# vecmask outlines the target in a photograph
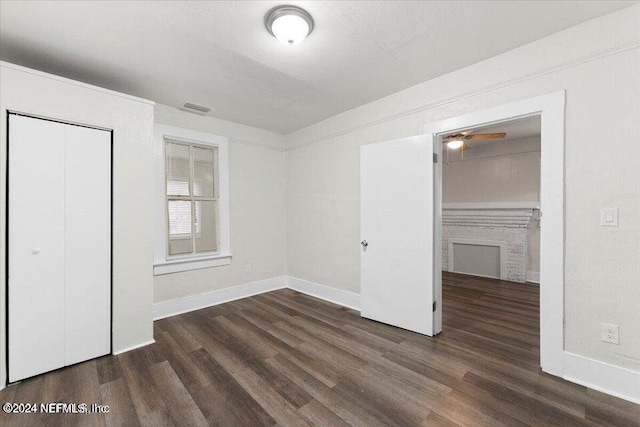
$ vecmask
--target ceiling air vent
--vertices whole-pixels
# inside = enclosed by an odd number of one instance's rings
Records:
[[[179,108],[184,111],[185,111],[204,116],[212,110],[212,108],[210,107],[205,106],[188,102],[185,102],[182,107]]]

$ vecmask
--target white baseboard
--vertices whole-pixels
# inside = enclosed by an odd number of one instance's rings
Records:
[[[565,351],[564,356],[564,368],[563,378],[567,380],[587,387],[608,394],[636,403],[640,404],[640,372],[634,371],[619,367],[571,353]]]
[[[355,293],[342,290],[322,285],[312,282],[290,276],[288,276],[287,287],[302,293],[340,305],[360,311],[360,295]]]
[[[113,355],[117,355],[120,354],[140,348],[153,344],[156,342],[153,338],[152,340],[139,344],[126,348],[118,350],[112,352]]]
[[[153,309],[153,318],[156,320],[216,305],[283,288],[286,287],[286,276],[280,276],[268,279],[230,287],[205,293],[194,295],[172,300],[155,303]]]
[[[540,272],[527,271],[526,274],[526,278],[527,282],[530,282],[539,284],[540,282]]]
[[[157,320],[208,307],[244,298],[263,293],[285,288],[289,288],[306,294],[356,310],[360,310],[360,295],[355,293],[341,290],[290,276],[280,276],[273,278],[249,283],[177,299],[155,303],[153,309],[153,319]]]

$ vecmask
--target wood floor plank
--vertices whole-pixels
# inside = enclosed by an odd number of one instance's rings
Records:
[[[291,290],[284,289],[156,321],[153,328],[156,343],[116,356],[107,356],[30,378],[0,391],[0,402],[84,402],[110,405],[110,413],[93,416],[69,414],[0,414],[0,426],[188,426],[297,426],[301,425],[374,427],[379,426],[609,426],[640,427],[640,406],[543,373],[539,367],[539,286],[447,273],[443,274],[443,333],[433,338],[361,318],[359,312]]]
[[[175,423],[185,426],[208,426],[208,423],[204,416],[195,403],[192,397],[178,377],[169,362],[165,361],[150,368],[151,375],[161,397],[165,404],[168,413]]]
[[[328,386],[302,367],[285,357],[279,355],[274,358],[267,361],[280,369],[287,376],[317,400],[331,410],[342,419],[348,423],[355,426],[387,426],[388,424],[384,422],[373,413],[356,401],[351,401],[345,398],[334,391],[336,385]]]
[[[462,425],[453,422],[441,416],[436,412],[432,411],[427,417],[421,426],[424,427],[462,427]]]
[[[182,350],[187,353],[200,349],[203,346],[185,329],[185,319],[180,316],[175,316],[155,322],[159,327],[173,337],[173,338]]]
[[[211,385],[193,394],[194,400],[201,411],[206,418],[210,426],[222,427],[231,426],[250,426],[252,421],[248,421],[242,418],[236,409],[228,402],[228,398],[224,394],[224,389],[220,389],[215,385]],[[263,425],[274,425],[276,420],[271,420],[269,424]]]
[[[266,410],[234,379],[224,384],[225,385],[214,383],[194,394],[194,400],[205,416],[211,425],[219,425],[224,426],[228,425],[253,426],[272,426],[277,423]],[[229,420],[229,424],[222,423],[225,420]]]
[[[139,417],[141,417],[150,412],[165,409],[165,405],[159,394],[143,359],[137,356],[132,352],[128,352],[117,356],[121,365],[124,377],[126,380],[134,406]]]
[[[122,377],[113,381],[100,385],[100,390],[103,404],[108,405],[110,409],[105,416],[107,426],[112,427],[126,427],[130,426],[134,427],[140,425],[125,379]]]
[[[236,376],[236,380],[264,409],[267,413],[281,425],[292,426],[306,426],[310,425],[297,411],[297,409],[283,397],[269,384],[261,378],[251,369],[247,369]]]
[[[238,315],[240,316],[259,328],[271,335],[275,338],[291,346],[297,346],[303,342],[301,339],[277,327],[273,323],[280,321],[278,318],[272,318],[269,320],[265,320],[265,318],[254,312],[243,312]]]
[[[263,360],[256,360],[249,363],[249,368],[264,381],[266,382],[287,401],[296,408],[300,408],[314,398],[294,383],[280,371]]]
[[[468,373],[464,379],[465,384],[473,385],[464,387],[465,393],[472,396],[505,414],[521,422],[525,425],[534,425],[538,423],[545,425],[580,426],[587,425],[586,421],[555,407],[540,402],[535,399],[472,373]]]
[[[347,427],[350,425],[329,409],[316,400],[314,399],[299,409],[299,411],[312,425],[322,427]]]
[[[122,370],[118,359],[114,357],[108,356],[97,358],[96,361],[98,372],[99,382],[101,385],[118,379],[123,378]]]
[[[65,368],[59,373],[64,374],[64,379],[62,380],[66,403],[83,403],[89,406],[95,403],[101,403],[102,399],[98,377],[98,373],[95,359],[87,362],[78,364]],[[59,421],[62,425],[73,426],[106,426],[105,414],[101,413],[89,413],[80,418],[77,414],[59,414]],[[45,402],[50,401],[55,401],[54,394],[49,394],[44,397]]]
[[[44,402],[43,397],[43,391],[45,380],[45,375],[28,379],[17,384],[9,386],[0,392],[2,402],[23,403],[33,403]],[[39,413],[34,414],[28,413],[11,413],[7,414],[3,410],[0,419],[3,425],[20,427],[41,426],[45,425],[45,419],[43,414]]]
[[[173,370],[177,375],[180,380],[190,392],[194,392],[209,385],[209,379],[193,361],[185,351],[194,346],[183,347],[174,339],[173,335],[168,332],[161,331],[155,336],[159,343],[162,347],[166,356],[166,360],[158,365],[166,366],[166,362],[169,362]]]

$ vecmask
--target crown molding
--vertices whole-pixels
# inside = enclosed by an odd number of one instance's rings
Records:
[[[33,69],[4,61],[0,61],[0,67],[3,67],[38,76],[65,83],[108,94],[143,103],[154,106],[156,103],[153,101],[131,95],[101,87],[78,81],[52,74]]]
[[[279,147],[266,144],[262,143],[245,140],[234,138],[228,138],[229,142],[236,144],[238,144],[264,149],[280,152],[284,152],[288,150],[283,147]]]

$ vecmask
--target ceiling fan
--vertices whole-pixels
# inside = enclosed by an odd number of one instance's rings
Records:
[[[471,140],[499,139],[503,138],[507,135],[505,132],[499,133],[472,134],[473,129],[459,133],[450,135],[443,137],[443,142],[446,143],[448,148],[453,149],[460,149],[462,152],[469,148],[467,142]]]

